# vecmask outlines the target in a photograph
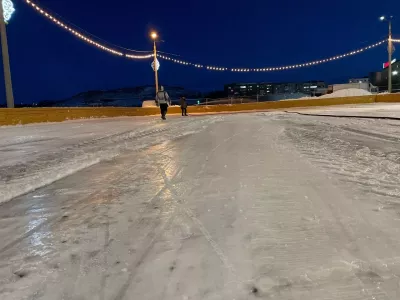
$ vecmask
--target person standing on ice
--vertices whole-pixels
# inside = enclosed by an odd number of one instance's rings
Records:
[[[187,113],[187,105],[188,107],[186,100],[186,98],[185,97],[181,97],[180,100],[180,104],[182,112],[182,116],[188,116]]]
[[[161,118],[164,120],[166,120],[166,115],[168,110],[168,106],[172,105],[171,104],[171,100],[167,92],[165,91],[163,86],[161,86],[160,91],[157,93],[156,98],[156,102],[158,107],[159,105],[161,113]]]

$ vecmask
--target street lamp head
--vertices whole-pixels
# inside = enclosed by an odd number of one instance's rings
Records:
[[[380,21],[382,21],[386,20],[386,17],[385,16],[381,16],[380,19]]]
[[[152,32],[151,34],[151,38],[154,40],[157,39],[158,36],[156,32]]]

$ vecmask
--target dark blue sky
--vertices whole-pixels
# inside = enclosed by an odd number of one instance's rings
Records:
[[[291,64],[332,56],[373,43],[387,36],[387,25],[378,21],[380,14],[392,13],[396,18],[393,25],[395,35],[400,36],[400,2],[396,0],[373,1],[337,0],[331,2],[316,0],[303,1],[287,0],[276,1],[256,0],[241,1],[233,0],[204,0],[200,1],[174,0],[166,1],[96,0],[42,0],[35,3],[43,5],[84,29],[112,43],[139,50],[151,50],[152,44],[148,37],[149,30],[155,28],[165,42],[160,45],[160,50],[180,54],[184,59],[204,64],[232,67],[262,67]],[[16,102],[35,102],[46,99],[62,99],[86,90],[114,88],[147,84],[153,84],[153,74],[149,61],[133,61],[111,55],[86,44],[44,18],[21,0],[13,0],[17,10],[8,27],[8,33],[15,98]],[[325,80],[330,82],[368,75],[368,71],[379,70],[383,62],[387,60],[386,46],[362,54],[315,67],[276,73],[222,73],[196,69],[161,61],[160,84],[173,84],[202,90],[223,89],[223,84],[232,82]],[[5,103],[2,71],[0,84],[1,102]]]

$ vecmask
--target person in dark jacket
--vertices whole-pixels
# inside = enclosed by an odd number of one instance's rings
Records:
[[[171,104],[171,100],[167,92],[163,90],[165,89],[161,86],[160,91],[157,93],[156,98],[156,102],[158,107],[159,105],[161,113],[161,118],[164,120],[166,120],[166,115],[168,110],[168,106],[172,105]]]
[[[185,97],[181,97],[180,100],[180,104],[182,112],[182,116],[188,116],[187,113],[187,105],[188,107],[186,100],[186,98]]]

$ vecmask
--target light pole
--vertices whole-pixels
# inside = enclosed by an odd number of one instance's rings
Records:
[[[151,35],[152,40],[153,38],[154,46],[154,66],[155,78],[155,82],[156,94],[157,94],[159,89],[158,78],[158,71],[157,54],[156,41],[158,36],[156,32],[152,32]]]
[[[392,93],[392,53],[393,49],[392,34],[392,18],[394,17],[390,16],[388,19],[386,16],[383,16],[379,18],[382,21],[387,21],[389,26],[388,46],[388,64],[389,62],[388,71],[388,92],[391,93]]]
[[[1,37],[2,53],[4,73],[5,84],[7,107],[10,108],[14,108],[14,101],[12,84],[9,55],[6,28],[6,23],[10,20],[11,16],[14,11],[13,3],[9,0],[2,0],[0,7],[0,31]]]

